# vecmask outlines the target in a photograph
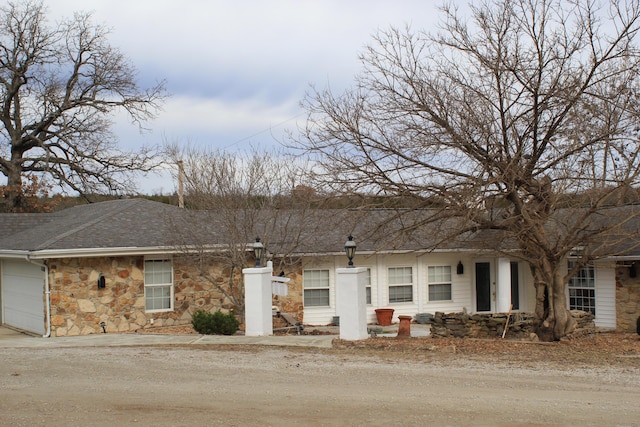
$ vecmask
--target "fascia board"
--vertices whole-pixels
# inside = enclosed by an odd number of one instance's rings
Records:
[[[484,253],[494,253],[494,250],[486,249],[432,249],[434,250],[426,249],[408,249],[386,250],[380,250],[374,251],[370,250],[364,251],[358,251],[356,248],[356,256],[387,255],[392,255],[397,254],[401,255],[414,253],[422,255],[426,253]],[[313,257],[316,256],[336,256],[345,255],[345,251],[333,251],[331,252],[303,252],[287,254],[287,256]],[[285,256],[281,254],[272,254],[276,256]]]
[[[1,250],[0,253],[0,258],[11,259],[26,259],[29,257],[30,253],[29,251],[17,250]]]
[[[171,246],[163,246],[159,247],[131,247],[109,248],[86,248],[41,250],[28,252],[30,259],[70,258],[87,257],[103,257],[107,256],[111,257],[124,256],[154,255],[165,254],[175,254],[189,252],[190,248]],[[225,247],[221,246],[210,246],[206,248],[193,248],[194,252],[200,251],[213,252],[223,249]]]

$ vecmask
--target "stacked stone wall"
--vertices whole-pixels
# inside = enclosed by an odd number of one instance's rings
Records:
[[[507,313],[486,314],[446,313],[437,312],[431,321],[431,335],[439,337],[474,338],[490,338],[501,337],[507,323]],[[534,315],[530,313],[512,313],[509,317],[509,323],[505,337],[515,339],[528,339],[534,331]],[[573,334],[581,334],[595,331],[594,315],[582,311],[572,310],[571,314],[577,322],[577,327]]]
[[[179,258],[173,260],[174,280],[174,310],[161,312],[146,312],[145,307],[144,284],[144,257],[140,256],[125,257],[111,257],[56,259],[49,262],[51,297],[51,324],[52,336],[84,335],[98,333],[131,332],[147,328],[190,324],[192,314],[199,309],[210,311],[222,310],[229,313],[234,307],[233,302],[225,296],[221,289],[229,290],[229,282],[237,286],[242,281],[241,270],[231,274],[229,269],[214,265],[208,266],[206,274],[202,274],[193,264]],[[273,302],[286,312],[301,320],[303,315],[302,294],[300,282],[302,276],[300,271],[287,277],[293,278],[288,285],[290,294],[286,297],[276,297]],[[98,279],[101,273],[105,278],[105,288],[98,289]]]

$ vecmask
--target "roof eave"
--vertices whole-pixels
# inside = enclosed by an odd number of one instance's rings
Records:
[[[97,248],[54,249],[40,250],[28,252],[27,253],[31,259],[71,258],[90,257],[106,257],[129,256],[172,254],[187,253],[191,251],[203,251],[202,246],[196,248],[169,246],[152,246],[150,247],[131,247]],[[227,247],[223,245],[211,245],[204,248],[204,251],[209,252],[218,251]]]
[[[478,249],[456,248],[440,248],[432,249],[422,248],[420,249],[405,249],[383,250],[361,250],[363,251],[356,250],[356,256],[389,255],[399,255],[415,253],[423,254],[428,253],[493,253],[497,251],[490,249]],[[329,252],[295,252],[285,256],[300,256],[303,257],[326,256],[337,256],[344,255],[344,251],[333,251]],[[284,256],[283,254],[274,253],[275,256]]]
[[[25,259],[29,258],[30,254],[30,252],[29,251],[21,250],[0,250],[0,258],[11,259]]]

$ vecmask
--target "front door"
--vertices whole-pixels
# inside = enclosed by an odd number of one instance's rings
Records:
[[[510,262],[511,270],[511,302],[513,310],[519,310],[520,306],[519,301],[520,301],[519,292],[519,266],[518,262]]]
[[[491,311],[491,264],[488,262],[477,262],[475,265],[476,305],[476,312],[484,312]]]

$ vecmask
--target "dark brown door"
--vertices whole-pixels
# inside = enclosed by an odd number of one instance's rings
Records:
[[[476,311],[480,312],[487,311],[491,311],[491,283],[490,262],[479,262],[475,264],[476,301]]]

